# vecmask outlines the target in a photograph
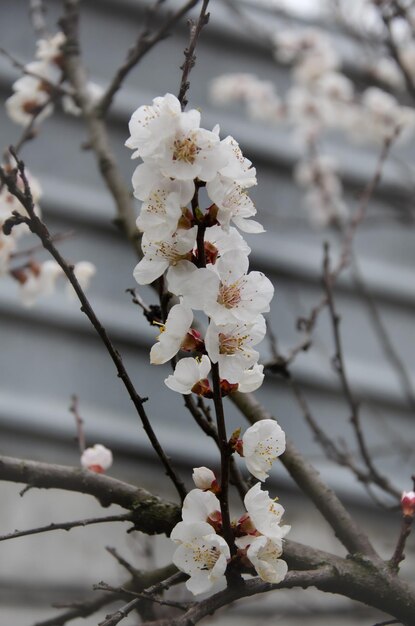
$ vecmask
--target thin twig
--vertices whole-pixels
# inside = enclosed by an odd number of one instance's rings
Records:
[[[61,85],[55,83],[51,81],[46,77],[42,76],[42,75],[27,69],[27,67],[24,63],[20,61],[12,54],[2,47],[0,47],[0,53],[4,56],[11,62],[13,66],[21,71],[25,75],[35,78],[48,87],[52,93],[56,93],[62,95],[73,96],[72,92],[67,89]]]
[[[110,555],[114,557],[119,564],[130,573],[133,578],[137,578],[141,573],[140,571],[135,568],[119,554],[117,550],[113,547],[107,546],[105,549]]]
[[[23,531],[15,531],[15,532],[0,536],[0,542],[16,538],[32,535],[44,533],[57,530],[63,530],[67,531],[77,527],[84,527],[95,524],[115,522],[132,522],[133,518],[131,514],[123,514],[121,515],[113,515],[105,517],[93,518],[68,522],[58,523],[52,523],[46,526],[30,529]]]
[[[405,558],[404,552],[405,548],[406,542],[411,532],[413,521],[413,517],[409,515],[404,515],[402,521],[401,528],[396,547],[393,555],[389,563],[391,569],[393,573],[398,573],[400,564]]]
[[[199,37],[204,26],[208,23],[210,15],[206,12],[210,0],[203,0],[202,7],[198,19],[195,21],[189,19],[190,31],[190,40],[188,48],[184,52],[185,60],[180,69],[182,69],[182,75],[178,98],[184,110],[188,102],[186,95],[190,85],[189,80],[190,73],[196,62],[195,50]]]
[[[394,496],[399,497],[400,493],[385,476],[380,473],[375,466],[371,457],[362,428],[361,424],[359,403],[356,399],[351,388],[346,371],[342,343],[339,326],[340,324],[340,318],[335,307],[333,291],[333,275],[330,269],[329,245],[325,242],[324,249],[323,272],[323,282],[328,304],[329,315],[331,323],[335,348],[335,353],[332,360],[333,366],[339,377],[343,391],[351,412],[350,419],[356,438],[361,456],[371,476],[373,481],[386,491]]]
[[[11,254],[10,257],[11,259],[15,259],[28,256],[29,257],[38,252],[44,249],[43,244],[40,243],[31,247],[26,249],[20,250]],[[50,236],[54,242],[60,242],[65,240],[74,236],[75,232],[73,231],[69,231],[64,233],[58,233],[55,235]]]
[[[115,626],[123,619],[142,602],[142,597],[137,597],[126,604],[113,614],[106,616],[104,621],[100,622],[98,626]],[[154,585],[144,590],[145,595],[154,595],[186,580],[187,576],[181,572],[179,572],[171,576],[165,580]]]
[[[130,49],[124,62],[117,71],[98,104],[96,106],[96,112],[98,116],[104,117],[110,107],[114,97],[128,74],[139,62],[157,43],[165,38],[168,34],[173,25],[177,22],[197,4],[200,0],[188,0],[180,9],[168,17],[157,31],[152,34],[149,33],[147,27],[143,30],[134,46]]]
[[[194,603],[183,603],[170,600],[163,600],[145,592],[137,592],[129,590],[124,587],[115,587],[103,582],[101,582],[93,586],[95,590],[101,590],[119,594],[124,593],[129,596],[148,601],[160,604],[160,605],[167,606],[180,609],[181,610],[188,610]]]
[[[81,455],[84,451],[86,446],[85,441],[85,435],[83,427],[84,422],[79,412],[79,400],[77,396],[73,395],[71,399],[71,403],[69,409],[69,410],[74,416],[75,421],[76,425],[77,437],[78,442]]]
[[[72,266],[68,265],[55,246],[47,228],[36,214],[29,184],[25,172],[24,163],[18,159],[17,154],[11,149],[12,154],[16,160],[18,170],[24,185],[24,194],[20,191],[12,175],[7,175],[4,170],[0,167],[0,177],[3,183],[7,185],[9,190],[22,204],[26,210],[29,217],[21,220],[26,222],[33,233],[39,237],[43,244],[60,266],[74,289],[81,304],[81,311],[86,315],[105,346],[117,370],[117,375],[122,381],[141,420],[144,429],[167,474],[172,481],[182,501],[187,493],[184,484],[178,476],[172,466],[170,461],[159,442],[144,408],[145,399],[138,394],[123,363],[120,353],[113,345],[105,329],[97,317],[76,277]]]
[[[218,435],[219,439],[221,459],[221,474],[220,491],[218,495],[221,507],[223,535],[229,546],[232,555],[236,553],[235,542],[231,527],[230,518],[228,494],[229,476],[229,462],[232,452],[227,437],[220,383],[219,370],[218,363],[212,363],[212,369],[211,369],[213,385],[213,397],[216,415]]]

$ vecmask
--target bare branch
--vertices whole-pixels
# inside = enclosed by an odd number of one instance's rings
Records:
[[[84,422],[79,412],[79,401],[77,396],[73,395],[71,400],[71,404],[68,410],[74,415],[75,423],[76,423],[77,437],[81,454],[84,452],[86,446],[85,441],[85,435],[83,427]]]
[[[103,507],[115,504],[133,512],[133,519],[136,529],[150,534],[165,533],[169,534],[172,528],[180,519],[180,510],[175,504],[162,500],[145,490],[102,474],[97,474],[86,470],[64,466],[25,460],[2,456],[0,460],[0,480],[19,483],[24,483],[33,487],[49,489],[53,488],[88,494],[97,498]]]
[[[105,620],[99,623],[99,626],[115,626],[142,602],[143,598],[140,596],[132,600],[114,613],[110,615],[106,616]],[[162,591],[167,589],[170,587],[186,580],[187,576],[181,572],[174,574],[165,580],[145,589],[144,592],[146,596],[158,594]],[[147,596],[145,599],[148,600]]]
[[[165,38],[174,24],[176,23],[197,4],[200,0],[188,0],[178,11],[167,17],[158,30],[152,34],[146,29],[141,33],[137,41],[129,51],[123,64],[120,66],[111,82],[107,88],[100,101],[96,106],[96,112],[98,116],[104,117],[111,105],[114,97],[128,74],[139,62],[157,43]]]
[[[134,517],[130,514],[126,514],[122,515],[114,515],[105,517],[95,518],[59,523],[52,523],[46,526],[30,529],[23,531],[15,531],[15,532],[0,536],[0,542],[3,541],[20,537],[44,533],[56,530],[63,530],[67,531],[77,527],[84,527],[95,524],[115,522],[132,522]]]
[[[203,28],[209,22],[209,13],[206,12],[210,0],[203,0],[201,11],[197,21],[189,20],[190,30],[190,40],[188,48],[184,51],[185,61],[181,67],[182,71],[182,76],[178,98],[184,110],[188,102],[186,96],[188,90],[190,85],[189,78],[190,73],[196,62],[195,50],[200,35]]]
[[[400,497],[400,490],[393,486],[389,480],[377,470],[372,460],[361,425],[359,404],[355,398],[348,380],[344,360],[342,344],[339,327],[340,322],[340,318],[336,311],[332,287],[332,274],[330,270],[329,246],[326,242],[324,249],[323,274],[323,282],[325,290],[335,346],[335,354],[332,361],[334,368],[340,379],[344,394],[351,412],[350,421],[353,427],[358,444],[361,456],[368,469],[372,482],[378,485],[385,491],[398,498]]]

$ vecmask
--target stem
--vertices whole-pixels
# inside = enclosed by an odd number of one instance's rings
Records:
[[[218,363],[212,363],[212,373],[214,400],[221,458],[221,487],[219,497],[221,507],[223,531],[223,535],[229,546],[232,555],[236,553],[236,549],[233,534],[231,529],[228,496],[229,472],[229,464],[231,453],[227,437],[224,413],[220,387],[219,368]]]

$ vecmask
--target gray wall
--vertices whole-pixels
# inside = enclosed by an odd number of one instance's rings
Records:
[[[58,293],[27,311],[17,302],[15,285],[8,279],[0,280],[0,327],[1,363],[0,392],[0,453],[50,461],[78,464],[72,417],[68,411],[71,393],[79,396],[89,443],[100,441],[113,447],[116,459],[112,473],[173,496],[164,476],[158,470],[137,418],[106,354],[76,304]],[[164,388],[162,381],[169,372],[168,367],[149,368],[147,351],[155,336],[124,291],[133,285],[134,255],[113,225],[114,207],[97,172],[92,153],[79,149],[86,136],[82,121],[59,113],[45,122],[37,139],[25,146],[23,156],[44,187],[43,214],[53,233],[76,229],[76,236],[59,245],[69,260],[89,259],[99,268],[90,290],[91,301],[120,350],[140,393],[151,398],[146,406],[162,443],[187,477],[194,462],[219,464],[213,444],[205,442],[183,408],[181,399]],[[220,122],[222,135],[233,134],[257,167],[259,184],[254,197],[267,234],[250,238],[253,268],[265,270],[275,283],[276,294],[270,319],[283,351],[299,340],[294,321],[318,301],[321,295],[322,241],[330,239],[334,251],[338,245],[335,233],[312,231],[290,173],[297,154],[289,131],[249,122],[239,108],[224,110],[209,104],[207,83],[220,72],[252,71],[286,86],[287,70],[276,66],[267,50],[241,31],[219,3],[212,3],[212,22],[198,45],[197,66],[191,78],[190,106],[201,107],[205,126]],[[114,527],[0,544],[0,592],[5,601],[3,621],[25,626],[50,613],[46,607],[51,601],[84,592],[99,579],[114,581],[118,575],[103,548],[107,543],[120,542],[120,549],[137,551],[138,539],[121,537]],[[399,382],[379,347],[364,302],[354,293],[349,276],[341,279],[336,297],[340,314],[350,380],[363,403],[363,422],[380,467],[392,475],[402,488],[409,488],[408,478],[413,470],[413,416],[404,402]],[[366,281],[380,308],[394,343],[414,378],[415,370],[413,316],[415,297],[413,228],[390,222],[360,230],[356,243]],[[154,49],[132,73],[125,88],[117,97],[110,119],[111,140],[126,181],[135,167],[124,144],[129,116],[136,107],[167,91],[177,93],[187,32],[185,25]],[[342,493],[369,529],[373,527],[387,556],[400,520],[370,510],[367,494],[349,473],[330,464],[320,453],[285,382],[271,376],[258,395],[277,416],[289,436],[318,464],[326,479]],[[105,85],[135,37],[142,21],[142,2],[92,0],[84,2],[82,33],[84,54],[93,80]],[[293,370],[322,426],[335,436],[344,438],[354,448],[348,425],[349,412],[329,362],[333,349],[327,316],[319,320],[314,349],[296,360]],[[30,492],[20,500],[14,487],[2,484],[1,532],[62,519],[85,517],[100,509],[86,497]],[[272,476],[293,527],[293,538],[337,550],[335,540],[279,467]],[[347,603],[307,593],[300,609],[292,592],[285,594],[279,609],[291,626],[316,615],[319,624],[373,623],[356,612],[345,618]],[[2,0],[1,45],[25,62],[33,57],[34,43],[24,0]],[[354,146],[334,137],[331,146],[341,161],[350,205],[356,208],[356,195],[375,168],[377,149]],[[372,202],[372,213],[400,214],[403,206],[411,211],[413,186],[397,159],[389,162]],[[17,73],[4,58],[0,58],[0,93],[6,99]],[[259,604],[251,615],[244,613],[247,624],[267,623],[267,610],[276,611],[272,600]],[[0,112],[2,146],[17,140],[20,131]],[[230,430],[241,422],[232,406],[226,406]],[[60,13],[60,2],[48,2],[51,26]],[[413,158],[413,145],[403,151],[401,158]],[[148,288],[141,291],[144,299],[155,299]],[[164,552],[164,545],[156,544],[156,554]],[[269,358],[267,346],[263,345],[263,358]],[[264,610],[264,622],[256,616]]]

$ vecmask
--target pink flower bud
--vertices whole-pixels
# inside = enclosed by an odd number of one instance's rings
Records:
[[[103,473],[112,465],[113,459],[112,452],[104,446],[100,444],[95,444],[93,447],[85,449],[81,456],[81,463],[82,467],[96,473]]]
[[[193,472],[192,476],[195,486],[200,489],[205,490],[211,489],[212,486],[216,479],[215,475],[212,470],[206,467],[199,467],[197,468],[193,468]]]
[[[402,511],[404,516],[414,517],[415,513],[415,491],[410,491],[408,492],[403,492],[401,499],[401,505]]]

